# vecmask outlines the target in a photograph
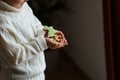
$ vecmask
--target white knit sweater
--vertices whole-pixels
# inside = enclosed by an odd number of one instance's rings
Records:
[[[44,34],[43,27],[39,20],[35,17],[31,9],[25,1],[24,6],[23,4],[22,8],[18,9],[9,5],[6,3],[0,0],[0,64],[1,68],[0,73],[0,80],[45,80],[44,75],[44,71],[46,66],[45,64],[44,53],[43,51],[48,48],[46,44],[46,42],[44,38]]]

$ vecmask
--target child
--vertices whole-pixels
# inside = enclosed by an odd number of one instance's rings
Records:
[[[44,57],[44,50],[48,49],[46,48],[57,49],[63,47],[66,45],[67,45],[67,41],[64,36],[64,34],[60,31],[56,31],[58,32],[54,33],[60,37],[60,41],[59,42],[55,41],[53,41],[53,39],[43,35],[47,34],[43,29],[43,27],[39,20],[35,17],[31,9],[28,5],[26,1],[27,0],[0,0],[0,64],[1,68],[0,73],[0,80],[45,80],[44,74],[45,66],[46,68]]]

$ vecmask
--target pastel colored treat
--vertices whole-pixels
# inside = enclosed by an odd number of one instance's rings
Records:
[[[55,41],[60,42],[60,40],[58,36],[54,36],[54,40],[57,40]]]
[[[48,35],[46,36],[51,37],[53,37],[55,35],[56,31],[52,26],[48,27],[49,26],[44,26],[44,30],[48,31]]]

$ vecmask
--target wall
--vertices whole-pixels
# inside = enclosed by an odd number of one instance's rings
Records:
[[[69,0],[71,7],[72,5],[73,12],[74,13],[62,16],[60,26],[61,26],[61,30],[64,32],[66,37],[67,37],[69,44],[70,45],[65,48],[64,48],[68,53],[68,54],[78,65],[81,68],[93,79],[91,80],[107,80],[106,77],[105,57],[104,44],[104,40],[103,23],[102,0],[71,0],[70,2]]]

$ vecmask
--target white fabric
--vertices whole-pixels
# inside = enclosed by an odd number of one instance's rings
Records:
[[[48,48],[46,42],[44,38],[44,34],[43,27],[41,23],[34,15],[31,9],[25,1],[24,6],[23,4],[22,8],[18,9],[14,7],[13,7],[6,3],[2,1],[0,1],[0,64],[1,68],[0,73],[0,80],[45,80],[44,76],[44,72],[46,65],[45,66],[44,50]]]

